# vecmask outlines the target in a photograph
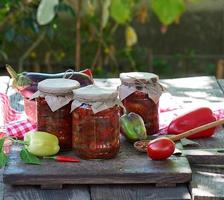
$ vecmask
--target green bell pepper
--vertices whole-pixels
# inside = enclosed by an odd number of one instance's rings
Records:
[[[31,153],[37,156],[49,156],[54,155],[60,150],[58,138],[54,135],[46,132],[36,131],[34,132],[27,132],[24,137],[24,140],[26,145],[26,149]]]
[[[122,115],[120,118],[120,122],[121,132],[126,138],[128,140],[132,142],[139,140],[143,140],[147,138],[147,134],[143,119],[142,118],[141,116],[135,113],[131,112],[132,113]]]

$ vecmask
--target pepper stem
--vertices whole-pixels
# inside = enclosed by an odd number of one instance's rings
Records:
[[[51,159],[55,160],[56,158],[56,156],[45,156],[42,158],[47,159]]]
[[[16,79],[18,78],[18,75],[16,71],[8,64],[6,64],[6,68],[11,77],[11,78]]]

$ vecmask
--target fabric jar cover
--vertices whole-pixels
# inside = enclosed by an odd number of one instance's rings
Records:
[[[112,107],[116,105],[120,105],[119,99],[116,97],[118,97],[118,93],[117,90],[109,89],[102,88],[94,85],[90,85],[85,87],[77,89],[73,91],[74,95],[74,99],[71,106],[71,112],[82,105],[84,103],[85,103],[91,106],[93,113],[95,114],[99,112]]]
[[[130,72],[128,73],[122,73],[120,74],[121,84],[118,89],[119,91],[119,97],[121,101],[133,93],[137,91],[139,91],[148,94],[148,97],[154,101],[157,104],[161,95],[165,89],[158,81],[159,81],[159,77],[156,74],[143,72]]]
[[[68,104],[73,98],[73,90],[79,88],[80,86],[79,82],[74,80],[62,78],[58,78],[54,79],[46,79],[38,83],[38,91],[32,95],[31,99],[33,99],[39,97],[44,97],[48,105],[52,111],[53,112]]]

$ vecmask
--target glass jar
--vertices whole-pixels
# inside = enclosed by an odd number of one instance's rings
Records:
[[[120,146],[119,131],[119,106],[116,105],[118,92],[114,91],[108,90],[94,86],[87,86],[87,87],[78,89],[74,91],[74,100],[72,104],[72,115],[73,119],[72,123],[73,127],[73,147],[75,151],[81,158],[86,159],[106,159],[115,157],[119,151]]]
[[[159,79],[157,75],[151,73],[137,72],[132,72],[128,73],[120,73],[121,85],[119,88],[119,95],[122,102],[128,113],[129,112],[133,112],[139,114],[143,118],[148,135],[157,133],[159,129],[159,114],[158,116],[159,98],[162,93],[163,88],[158,82]]]
[[[71,103],[73,96],[72,90],[77,88],[81,85],[77,81],[68,79],[47,79],[38,83],[38,91],[33,95],[37,100],[37,131],[44,131],[52,134],[57,136],[59,140],[60,150],[64,151],[65,150],[70,150],[72,147],[72,116],[70,112],[71,108]]]
[[[24,97],[24,110],[29,121],[33,122],[31,123],[36,123],[37,121],[37,104],[35,100],[31,100],[28,98]]]

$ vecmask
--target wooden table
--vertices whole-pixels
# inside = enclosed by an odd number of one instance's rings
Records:
[[[42,190],[38,187],[30,186],[12,186],[3,184],[2,179],[3,169],[0,170],[0,199],[10,200],[17,199],[64,199],[85,200],[89,199],[100,200],[108,200],[112,199],[121,200],[138,199],[142,200],[169,199],[192,199],[197,200],[201,199],[205,200],[209,199],[224,199],[224,168],[222,164],[224,163],[224,157],[214,154],[210,155],[205,154],[196,158],[190,155],[189,157],[193,174],[191,183],[187,184],[181,184],[174,187],[156,187],[153,185],[142,184],[122,185],[70,185],[66,186],[61,190]],[[224,106],[224,80],[217,80],[213,77],[190,77],[192,78],[170,79],[161,81],[167,86],[168,90],[178,101],[182,101],[186,103],[203,106],[215,104],[214,105]],[[11,104],[16,110],[23,111],[23,106],[21,103],[22,97],[12,89],[10,85],[10,81],[8,77],[0,77],[0,92],[7,93],[10,97]],[[214,137],[208,140],[197,140],[197,142],[201,144],[203,148],[224,148],[223,130],[220,130]],[[111,79],[107,80],[97,80],[98,85],[117,87],[115,86],[120,83],[118,79]]]

